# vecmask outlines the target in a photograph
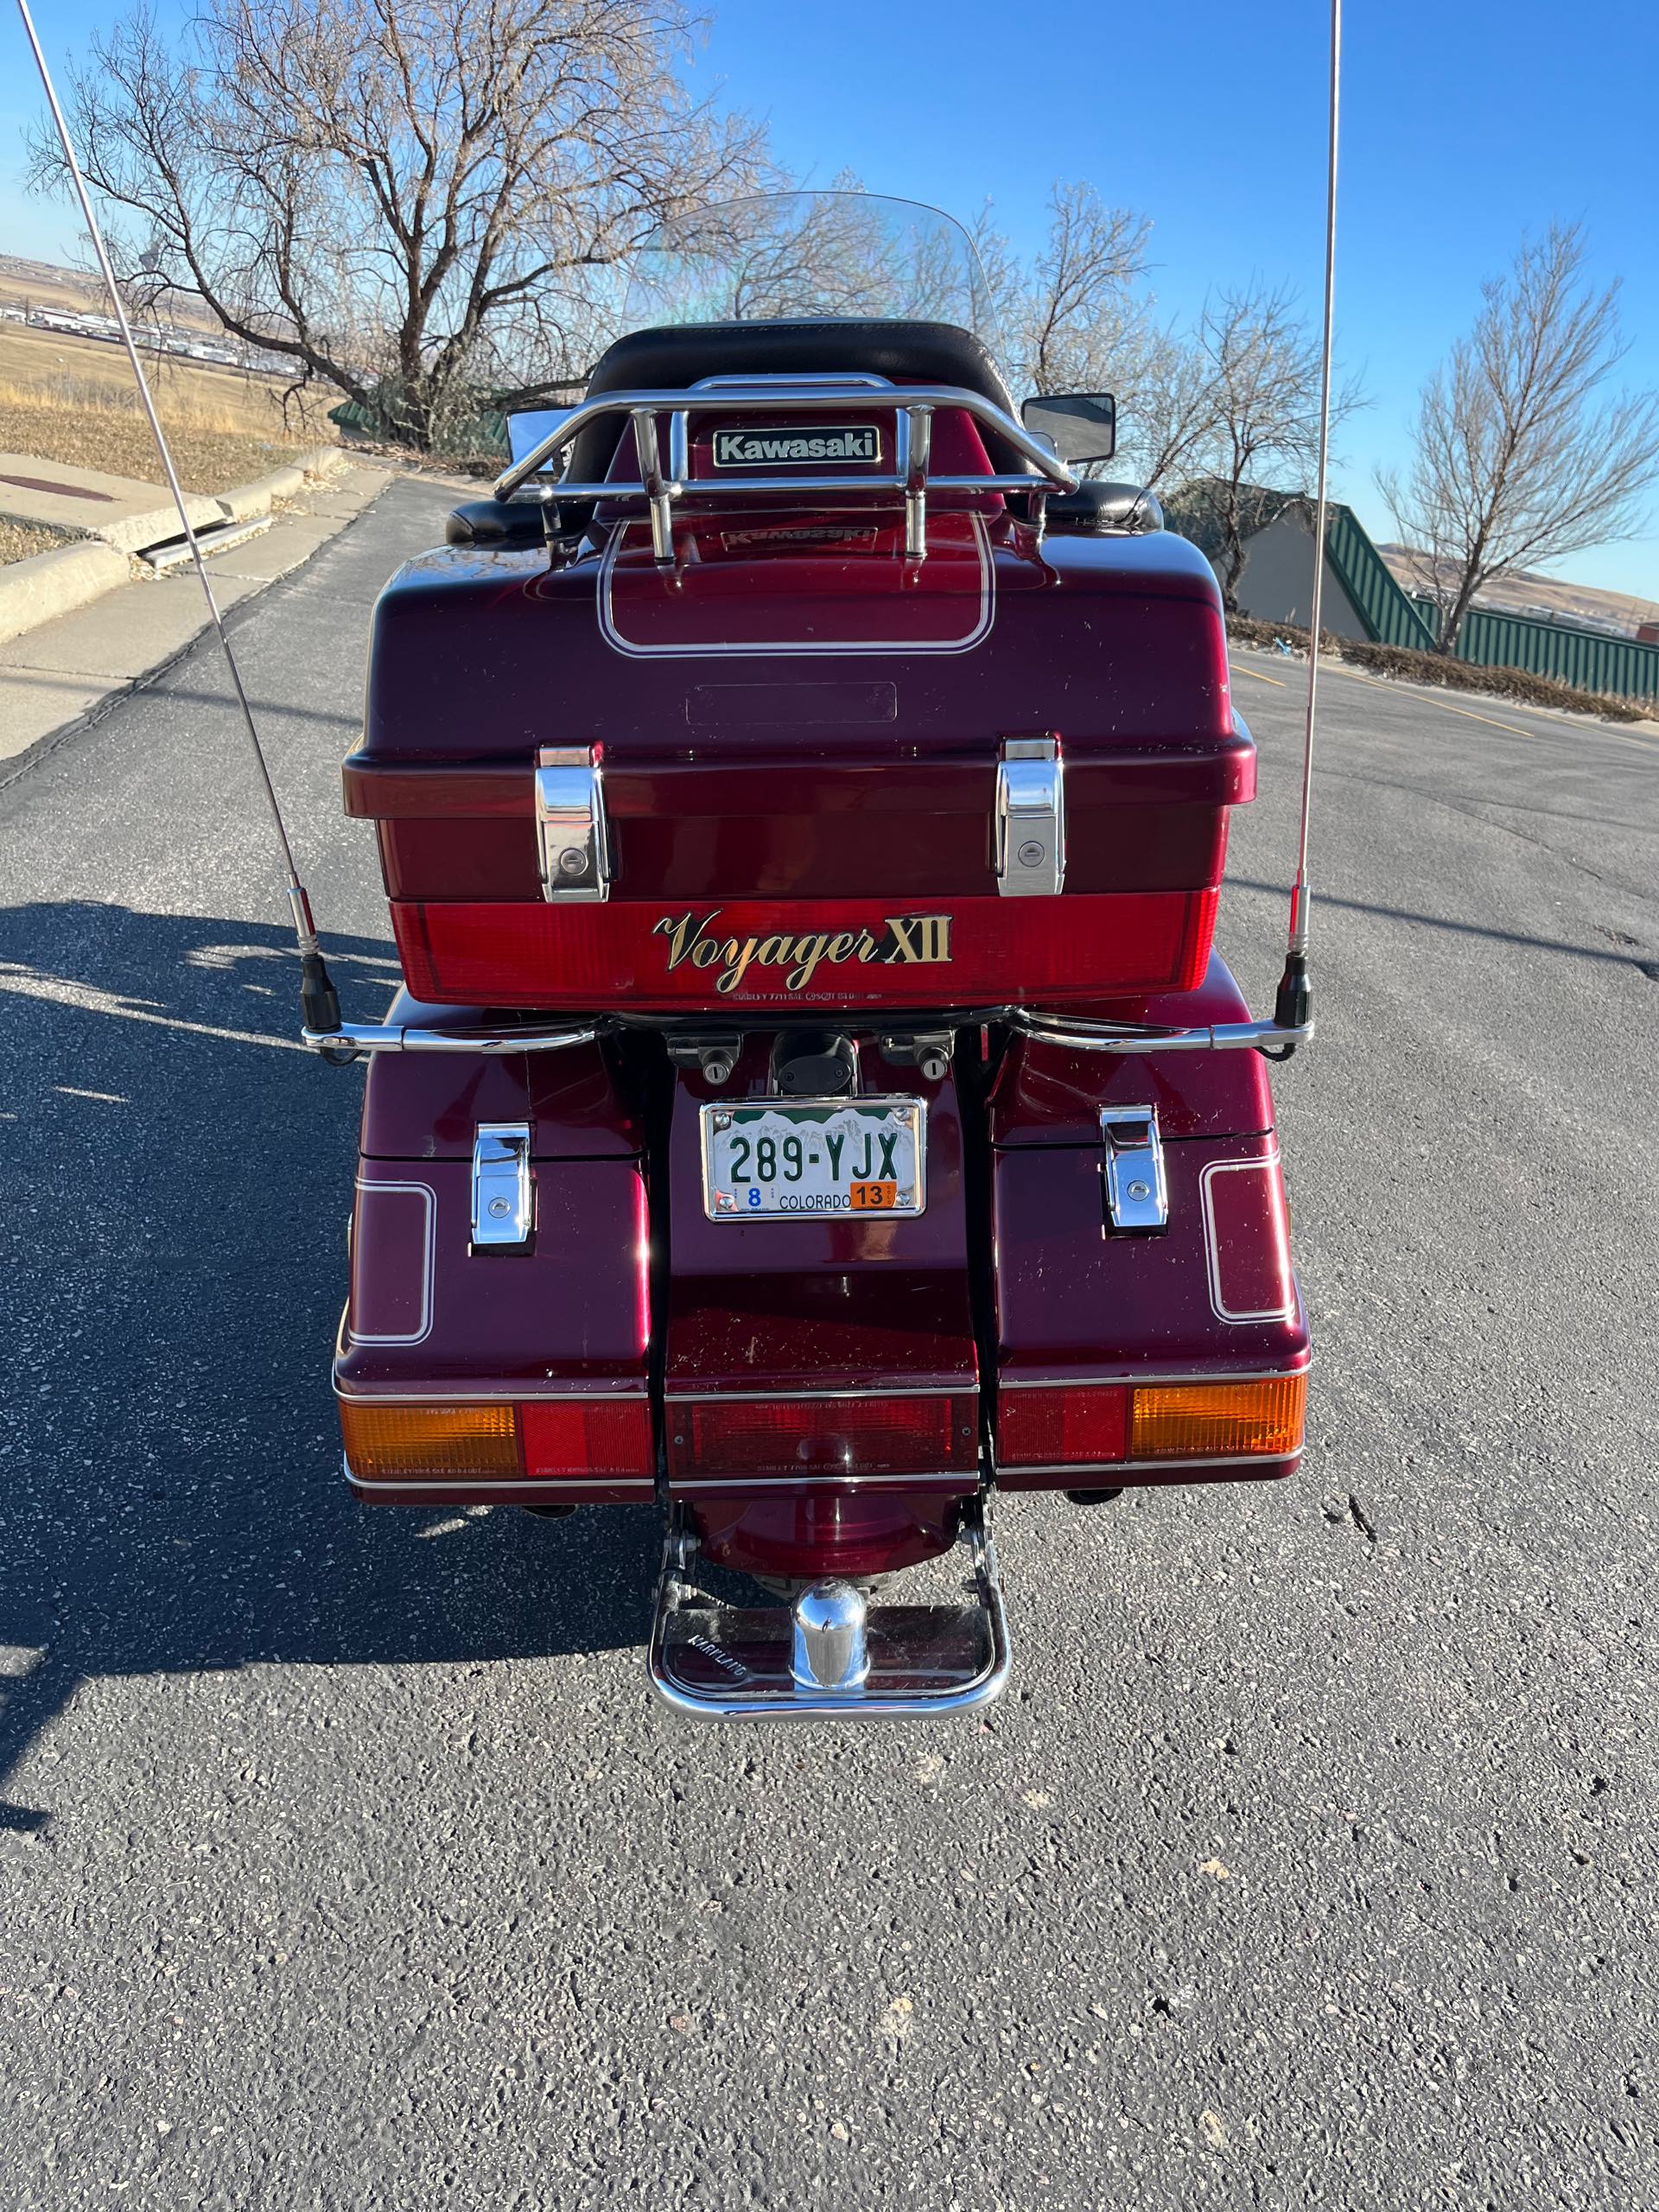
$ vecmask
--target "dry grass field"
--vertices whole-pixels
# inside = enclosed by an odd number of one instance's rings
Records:
[[[0,450],[84,466],[157,484],[165,481],[123,351],[112,345],[0,324]],[[285,420],[278,386],[259,378],[203,365],[164,359],[146,364],[182,482],[189,491],[215,492],[270,472],[301,449],[335,441],[334,429],[326,420],[327,400],[313,398],[303,410],[291,403]]]

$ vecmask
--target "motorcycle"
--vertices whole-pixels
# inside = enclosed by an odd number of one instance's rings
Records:
[[[1141,489],[1081,474],[1113,454],[1116,410],[1103,393],[1011,398],[971,244],[948,219],[910,204],[824,193],[741,202],[687,218],[641,254],[621,322],[575,406],[514,423],[512,465],[387,586],[374,614],[363,740],[343,766],[346,810],[373,826],[404,985],[381,1025],[347,1026],[312,975],[306,1041],[333,1058],[368,1058],[346,1300],[334,1366],[348,1480],[369,1504],[648,1508],[665,1527],[649,1679],[678,1712],[714,1718],[931,1713],[983,1704],[1007,1681],[1010,1643],[989,1522],[998,1492],[1046,1492],[1071,1512],[1138,1485],[1283,1478],[1301,1454],[1308,1361],[1266,1064],[1312,1033],[1297,935],[1274,1020],[1255,1021],[1213,941],[1230,810],[1254,796],[1256,753],[1231,699],[1223,610],[1212,571]],[[905,1581],[961,1550],[962,1576],[906,1604]]]

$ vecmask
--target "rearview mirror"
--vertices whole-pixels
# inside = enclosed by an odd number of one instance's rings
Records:
[[[1109,460],[1116,450],[1116,399],[1109,394],[1038,395],[1027,399],[1021,410],[1021,422],[1028,430],[1051,439],[1060,460],[1070,464]]]
[[[511,462],[515,466],[528,455],[550,433],[576,410],[568,406],[518,412],[507,417],[507,432]],[[550,467],[556,456],[550,456],[547,466]]]

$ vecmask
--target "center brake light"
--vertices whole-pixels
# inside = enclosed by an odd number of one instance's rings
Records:
[[[856,1477],[975,1473],[977,1466],[977,1393],[970,1392],[779,1399],[741,1395],[668,1402],[666,1422],[671,1478],[711,1479],[725,1477]]]

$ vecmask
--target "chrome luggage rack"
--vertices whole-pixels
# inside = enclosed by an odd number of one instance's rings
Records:
[[[649,515],[654,558],[666,566],[673,563],[672,518],[675,503],[691,499],[761,497],[798,503],[804,495],[902,496],[906,509],[906,556],[920,560],[927,554],[926,508],[929,491],[958,493],[1020,493],[1031,498],[1033,524],[1040,530],[1048,495],[1078,489],[1079,479],[1055,454],[995,404],[963,387],[896,387],[882,378],[851,375],[711,378],[685,390],[618,391],[582,401],[494,482],[495,497],[508,500],[588,425],[620,414],[630,419],[639,475],[636,482],[554,480],[537,491],[542,499],[604,500],[643,508]],[[894,467],[891,475],[732,476],[690,480],[690,423],[694,414],[868,412],[875,409],[894,416]],[[936,474],[931,466],[932,418],[938,410],[964,412],[1014,447],[1033,466],[1027,470],[982,476]],[[665,416],[669,425],[667,471],[662,467],[658,423]]]

